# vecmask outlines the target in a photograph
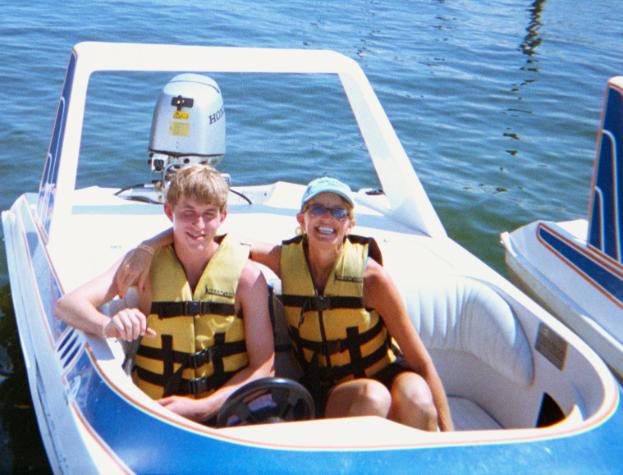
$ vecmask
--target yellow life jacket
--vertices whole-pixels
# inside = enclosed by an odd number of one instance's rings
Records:
[[[394,361],[397,357],[387,330],[381,317],[376,311],[363,308],[363,280],[369,251],[372,256],[378,251],[380,263],[380,252],[374,239],[351,235],[344,242],[343,248],[329,277],[323,293],[314,288],[305,253],[306,243],[302,235],[282,243],[280,265],[282,284],[282,297],[289,329],[296,355],[306,374],[312,383],[327,387],[342,381],[360,377],[371,377]]]
[[[193,292],[172,246],[163,247],[154,257],[151,270],[152,300],[151,312],[148,318],[148,326],[157,332],[157,337],[144,337],[141,341],[137,353],[133,377],[136,384],[151,397],[155,399],[174,394],[200,398],[219,388],[239,370],[248,365],[243,320],[235,312],[235,296],[241,272],[248,258],[249,247],[233,242],[226,234],[221,240],[218,249],[209,261]]]

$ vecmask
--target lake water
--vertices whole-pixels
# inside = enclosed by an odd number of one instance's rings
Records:
[[[0,35],[2,46],[0,53],[0,209],[7,209],[20,193],[37,189],[70,48],[77,42],[88,40],[213,45],[333,49],[355,59],[364,68],[449,234],[500,272],[504,272],[502,249],[498,241],[499,233],[539,218],[559,220],[585,216],[604,89],[608,78],[623,73],[623,24],[614,0],[577,1],[571,0],[457,0],[386,0],[255,2],[240,0],[216,1],[79,1],[75,0],[22,2],[1,0]],[[0,242],[0,472],[49,472],[32,409],[12,310],[4,248]],[[339,176],[359,165],[335,160],[326,171]],[[93,167],[85,172],[94,176],[103,171]]]

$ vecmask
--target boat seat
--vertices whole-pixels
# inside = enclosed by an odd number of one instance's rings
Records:
[[[293,353],[290,337],[288,333],[287,325],[284,308],[282,303],[278,296],[281,287],[280,282],[269,280],[270,298],[270,311],[273,328],[273,333],[275,342],[275,374],[276,376],[299,380],[303,373]]]
[[[483,409],[477,404],[471,400],[466,398],[453,396],[448,396],[448,403],[455,430],[493,430],[504,429],[501,425]]]
[[[532,383],[534,374],[532,353],[526,336],[510,306],[496,291],[476,280],[457,276],[443,276],[443,277],[402,282],[399,286],[406,303],[408,313],[424,344],[430,350],[452,350],[471,354],[505,377],[512,382],[521,386],[527,386]]]

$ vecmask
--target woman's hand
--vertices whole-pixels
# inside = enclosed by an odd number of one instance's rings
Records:
[[[154,253],[149,246],[142,245],[128,252],[125,256],[114,277],[115,284],[120,297],[124,297],[131,286],[136,283],[140,293],[144,292],[149,278],[151,264]]]

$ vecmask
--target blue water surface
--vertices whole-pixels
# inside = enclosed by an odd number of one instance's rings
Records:
[[[498,234],[538,218],[558,220],[585,217],[603,94],[608,78],[623,73],[623,25],[616,0],[536,0],[425,0],[289,1],[253,2],[242,0],[214,1],[19,1],[2,0],[0,20],[0,191],[0,209],[7,209],[22,192],[37,190],[70,48],[80,40],[331,49],[357,60],[368,76],[449,234],[500,272],[504,272],[502,248],[498,243]],[[0,247],[0,472],[45,472],[49,470],[34,421],[13,317],[3,243]],[[358,163],[332,159],[323,171],[340,176],[358,169]],[[87,169],[85,179],[106,172],[104,163]],[[148,137],[136,136],[135,150],[146,150]],[[298,181],[295,170],[283,178]],[[270,167],[285,165],[271,161]]]

